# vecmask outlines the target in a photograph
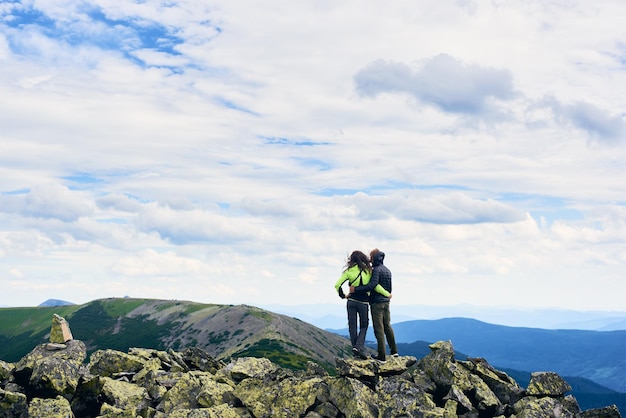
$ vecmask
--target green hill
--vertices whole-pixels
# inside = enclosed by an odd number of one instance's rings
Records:
[[[47,341],[53,313],[59,314],[68,321],[74,338],[84,341],[90,353],[98,349],[108,348],[123,351],[131,347],[178,350],[190,346],[200,347],[216,358],[226,360],[233,357],[250,356],[266,357],[281,366],[296,369],[303,369],[309,360],[315,361],[329,370],[334,370],[334,357],[351,355],[351,347],[346,339],[297,319],[245,305],[227,305],[205,304],[183,301],[119,298],[94,300],[82,305],[22,308],[0,308],[0,359],[11,362],[17,361],[40,343]]]

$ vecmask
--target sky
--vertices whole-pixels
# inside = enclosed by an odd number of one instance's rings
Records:
[[[626,3],[621,0],[585,1],[568,0],[268,1],[12,0],[0,2],[0,306],[34,306],[51,297],[77,303],[110,297],[137,297],[248,305],[336,303],[339,313],[343,307],[333,288],[352,250],[382,249],[394,277],[393,305],[458,305],[626,311],[626,25]]]

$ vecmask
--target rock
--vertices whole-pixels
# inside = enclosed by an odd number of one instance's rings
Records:
[[[560,377],[557,373],[551,372],[533,372],[531,375],[531,379],[526,391],[527,395],[538,396],[562,396],[567,392],[572,390],[571,386]]]
[[[262,377],[277,370],[277,367],[269,359],[265,358],[244,357],[235,359],[223,369],[225,372],[229,373],[233,380],[238,381],[252,377]]]
[[[241,418],[245,416],[252,418],[249,414],[245,415],[241,415],[235,408],[232,408],[227,405],[219,405],[211,408],[189,409],[180,409],[174,411],[167,416],[170,418]]]
[[[43,398],[54,397],[61,395],[69,399],[77,387],[81,365],[86,357],[86,347],[82,341],[70,340],[64,350],[48,351],[45,344],[39,345],[16,364],[14,375],[15,381],[20,385],[28,388],[27,394],[34,397],[38,396]]]
[[[389,357],[385,363],[372,359],[365,359],[367,360],[348,358],[349,359],[336,358],[335,361],[338,375],[351,377],[372,382],[376,381],[378,376],[388,376],[399,375],[405,372],[413,365],[417,362],[416,358],[412,356],[400,356],[396,357]]]
[[[191,347],[184,350],[181,355],[183,362],[188,366],[190,370],[196,370],[214,373],[226,365],[222,362],[218,361],[203,350],[197,347]]]
[[[233,391],[228,385],[224,386],[220,386],[216,385],[212,374],[204,372],[191,372],[183,374],[176,382],[163,396],[161,402],[157,405],[157,410],[162,411],[168,414],[178,409],[195,409],[204,406],[210,406],[207,404],[217,400],[228,399],[228,393]],[[202,406],[200,402],[205,403]]]
[[[464,362],[457,362],[465,367],[472,373],[478,376],[492,391],[502,404],[507,404],[512,405],[520,399],[524,395],[524,390],[510,377],[505,373],[497,370],[490,365],[485,359],[476,358],[472,358]]]
[[[56,398],[40,399],[42,398],[34,398],[29,402],[28,413],[30,417],[62,418],[73,418],[73,413],[71,409],[69,401],[61,396],[57,396]]]
[[[127,382],[115,380],[108,377],[100,377],[102,383],[100,397],[105,403],[125,411],[134,411],[139,415],[148,408],[149,400],[146,389]]]
[[[580,411],[570,403],[564,403],[559,399],[551,397],[543,397],[539,398],[531,397],[524,397],[513,406],[513,411],[516,418],[572,418],[577,416]]]
[[[286,418],[301,416],[314,405],[318,397],[328,397],[328,387],[322,377],[308,378],[303,380],[291,376],[275,380],[255,378],[247,379],[238,384],[233,393],[252,413],[256,417],[282,417]]]
[[[612,405],[606,407],[593,409],[585,411],[578,415],[579,418],[621,418],[620,413],[616,405]]]
[[[12,375],[15,365],[11,363],[3,362],[5,361],[0,360],[0,386],[2,386],[7,383]]]
[[[50,337],[50,343],[54,343],[63,344],[73,339],[73,337],[69,325],[65,319],[57,314],[53,314],[52,324],[51,328]]]
[[[89,366],[89,370],[92,374],[102,376],[111,377],[123,372],[130,373],[136,373],[144,367],[146,361],[139,356],[136,355],[123,353],[115,350],[107,349],[105,350],[98,350],[91,355]]]
[[[28,418],[28,402],[25,394],[6,391],[0,388],[0,418]]]
[[[197,348],[188,348],[181,352],[134,348],[125,353],[114,350],[100,350],[93,353],[88,364],[84,364],[86,352],[84,343],[73,339],[62,343],[43,343],[15,364],[0,361],[0,417],[144,417],[148,418],[187,417],[251,418],[272,417],[334,418],[343,417],[514,418],[617,418],[621,416],[615,406],[581,412],[575,397],[564,394],[571,388],[558,374],[550,372],[533,373],[531,382],[526,392],[505,373],[494,369],[485,359],[471,358],[466,361],[456,361],[451,343],[441,341],[430,345],[431,353],[418,361],[413,356],[391,357],[385,364],[374,360],[336,359],[336,375],[331,375],[319,364],[308,362],[305,370],[294,371],[277,366],[268,359],[247,357],[231,360],[227,365]]]
[[[392,416],[396,414],[403,416],[436,416],[444,413],[435,403],[431,395],[425,392],[423,388],[414,384],[413,380],[408,376],[393,376],[382,380],[377,386],[377,391],[379,398],[380,412],[382,416]]]
[[[339,410],[343,414],[348,418],[355,417],[361,417],[366,418],[379,416],[378,397],[371,389],[362,382],[356,379],[348,377],[337,378],[331,379],[329,384],[330,392],[330,400]]]

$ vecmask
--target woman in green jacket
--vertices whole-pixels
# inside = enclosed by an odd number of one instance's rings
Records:
[[[365,360],[367,357],[364,351],[364,347],[367,330],[369,322],[369,292],[360,292],[350,293],[345,297],[341,287],[347,280],[350,286],[363,286],[369,283],[371,276],[371,265],[367,256],[361,251],[355,250],[349,257],[342,274],[335,284],[335,288],[341,298],[347,298],[347,312],[349,333],[354,355]],[[374,290],[375,291],[388,296],[389,294],[382,286],[378,285]],[[357,332],[357,317],[359,326]]]

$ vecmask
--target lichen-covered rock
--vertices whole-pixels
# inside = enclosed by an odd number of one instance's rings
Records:
[[[86,347],[82,341],[70,340],[63,350],[47,350],[47,344],[39,345],[17,363],[13,375],[17,383],[24,387],[28,387],[28,394],[45,398],[60,395],[69,398],[76,389],[80,373],[80,368],[86,356]]]
[[[335,359],[337,374],[341,376],[346,376],[369,381],[374,382],[378,376],[388,376],[399,375],[405,372],[418,361],[414,356],[398,356],[396,357],[389,357],[385,363],[370,359],[354,359],[350,358],[346,359],[338,358]]]
[[[222,362],[217,360],[205,351],[197,347],[188,347],[181,354],[181,358],[190,370],[196,370],[214,373],[226,365]]]
[[[73,339],[72,333],[66,320],[62,317],[56,314],[53,314],[51,329],[49,339],[51,343],[58,343],[63,344]]]
[[[378,397],[367,385],[356,379],[348,377],[331,378],[329,382],[330,394],[330,401],[348,418],[367,418],[379,416]]]
[[[394,376],[389,378],[381,379],[377,386],[377,393],[379,397],[379,407],[381,416],[428,416],[428,414],[440,415],[444,412],[438,408],[433,400],[432,395],[428,394],[420,387],[416,385],[410,380],[410,376]]]
[[[100,418],[136,418],[138,415],[134,409],[124,409],[113,406],[106,403],[102,405],[100,413],[98,416]]]
[[[68,400],[58,395],[56,398],[50,399],[34,398],[29,402],[28,413],[30,417],[60,418],[71,418],[74,416]]]
[[[533,372],[531,375],[531,379],[526,391],[527,395],[536,396],[562,396],[567,392],[572,390],[571,386],[556,373],[552,372]]]
[[[578,415],[579,418],[621,418],[620,413],[616,405],[612,405],[601,408],[592,409],[585,411]]]
[[[287,377],[281,380],[273,381],[254,378],[244,380],[236,387],[233,393],[252,413],[256,417],[284,417],[284,418],[301,416],[314,405],[318,396],[324,397],[323,392],[328,396],[328,389],[322,377],[310,378],[304,380],[293,377]]]
[[[157,410],[162,411],[168,414],[177,409],[193,409],[202,407],[198,401],[198,398],[205,388],[209,388],[214,382],[214,378],[210,373],[202,372],[191,372],[189,373],[184,373],[176,382],[173,387],[164,394],[161,401],[157,406]],[[207,401],[204,394],[201,398],[203,402]]]
[[[438,386],[449,388],[455,383],[455,375],[456,365],[454,361],[454,350],[451,342],[447,341],[440,341],[429,346],[431,352],[419,361],[417,367],[424,375]],[[445,389],[446,392],[450,389]]]
[[[109,349],[104,350],[98,350],[91,355],[89,365],[88,364],[89,370],[92,374],[107,377],[111,377],[116,375],[119,373],[136,373],[142,369],[146,364],[146,360],[139,356],[133,354],[129,354]]]
[[[0,418],[28,418],[28,403],[26,395],[19,393],[4,390],[0,388]]]
[[[10,363],[0,360],[0,385],[4,385],[11,377],[14,369],[15,369],[15,365],[12,363]]]
[[[213,380],[213,378],[202,379],[202,385],[200,393],[197,395],[196,399],[199,405],[204,408],[208,408],[223,404],[232,404],[236,401],[233,392],[234,388],[229,384]]]
[[[576,406],[569,402],[564,402],[562,398],[544,397],[538,398],[530,396],[521,399],[512,407],[516,418],[572,418],[577,416],[580,412]]]
[[[100,377],[101,381],[101,387],[100,398],[107,404],[123,410],[134,411],[139,414],[147,410],[149,403],[149,398],[146,389],[124,381],[115,380],[108,377]]]
[[[229,374],[235,381],[239,381],[253,377],[262,377],[268,374],[274,373],[278,367],[267,358],[244,357],[235,359],[224,368],[224,371]]]
[[[252,418],[250,415],[235,408],[229,407],[228,405],[222,404],[210,408],[190,409],[182,409],[176,410],[169,414],[167,418],[238,418],[247,417]]]
[[[467,361],[461,361],[457,362],[469,370],[473,374],[479,377],[491,390],[503,405],[512,405],[520,399],[524,395],[524,390],[519,386],[517,382],[505,373],[494,368],[484,359],[480,358],[472,358]]]

